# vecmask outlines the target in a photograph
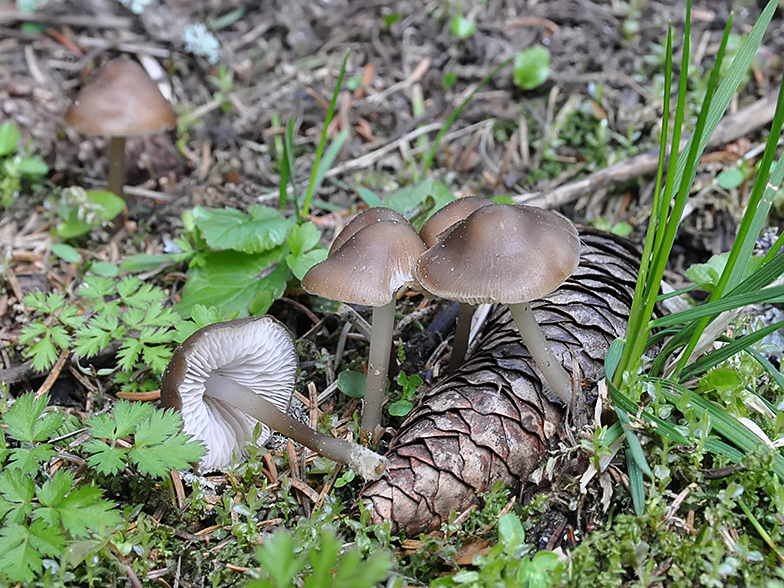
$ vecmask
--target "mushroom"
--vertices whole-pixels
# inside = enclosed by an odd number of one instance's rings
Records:
[[[438,210],[424,223],[419,232],[420,237],[428,248],[434,246],[439,240],[446,236],[447,231],[460,221],[464,219],[477,209],[490,205],[493,202],[485,198],[474,196],[469,196],[455,200]],[[464,360],[468,346],[471,322],[475,307],[470,304],[459,303],[457,322],[450,361],[447,370],[447,374],[452,374]]]
[[[427,291],[438,296],[468,304],[487,302],[507,304],[525,344],[550,387],[567,404],[572,404],[572,379],[551,350],[541,329],[534,317],[529,302],[549,294],[571,275],[579,261],[580,243],[577,230],[570,221],[558,213],[534,207],[493,204],[477,210],[461,221],[442,239],[420,257],[415,272],[417,282]]]
[[[408,222],[381,220],[360,228],[326,259],[309,270],[302,280],[302,286],[308,293],[343,302],[373,307],[372,328],[368,364],[366,388],[361,424],[363,441],[373,434],[380,423],[384,396],[386,388],[395,312],[396,293],[402,287],[411,285],[413,281],[413,269],[418,257],[425,251],[425,247],[416,232]]]
[[[374,207],[366,209],[354,217],[335,238],[329,249],[329,255],[332,255],[341,246],[357,232],[363,228],[375,222],[384,221],[394,221],[408,224],[408,221],[400,214],[391,208],[383,207]]]
[[[119,58],[109,62],[82,88],[74,102],[66,113],[65,120],[82,133],[110,136],[108,190],[122,198],[125,175],[125,138],[131,136],[158,133],[173,128],[176,123],[175,114],[155,84],[139,64],[127,58]]]
[[[174,353],[164,375],[161,390],[161,405],[181,410],[184,431],[205,443],[207,451],[199,466],[205,471],[228,467],[234,455],[241,455],[245,442],[252,439],[255,425],[261,422],[262,430],[258,443],[263,444],[270,438],[270,427],[331,460],[345,464],[368,480],[378,479],[386,468],[386,459],[360,445],[319,433],[286,414],[293,394],[297,370],[297,356],[292,336],[282,324],[270,316],[260,316],[213,324],[197,331],[182,343]]]

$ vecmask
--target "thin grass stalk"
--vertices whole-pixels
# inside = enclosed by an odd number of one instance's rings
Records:
[[[664,94],[662,119],[664,123],[661,131],[659,158],[654,194],[657,195],[654,199],[645,240],[638,277],[635,287],[631,309],[637,309],[641,307],[647,288],[649,266],[658,222],[658,209],[661,205],[661,200],[659,196],[662,187],[666,156],[669,127],[668,123],[670,106],[672,78],[672,41],[673,31],[670,23],[668,30],[666,45],[666,56]],[[642,336],[650,317],[645,321],[642,312],[631,312],[627,326],[627,341],[635,341]],[[635,356],[633,346],[629,345],[627,353],[622,353],[617,364],[613,370],[615,384],[619,385],[623,374],[630,368],[636,373],[637,366],[629,366],[632,359],[637,363],[640,355]]]
[[[779,92],[776,110],[763,157],[747,208],[740,226],[724,270],[709,300],[715,301],[721,298],[728,287],[734,287],[740,280],[746,268],[759,232],[759,227],[755,235],[751,230],[753,225],[762,225],[754,222],[758,217],[757,213],[764,196],[771,166],[773,161],[784,121],[784,85]],[[701,319],[693,333],[680,360],[676,373],[684,369],[700,337],[713,318],[709,316]],[[771,198],[775,190],[770,190]],[[766,217],[767,210],[763,210]]]
[[[309,182],[302,208],[302,214],[301,219],[306,219],[309,214],[312,198],[316,183],[315,180],[321,158],[323,154],[327,139],[328,130],[334,114],[337,101],[341,88],[346,69],[349,51],[347,50],[341,67],[335,89],[328,109],[326,115],[320,140],[317,148]]]

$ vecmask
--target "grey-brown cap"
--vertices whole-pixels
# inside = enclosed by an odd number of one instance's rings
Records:
[[[425,251],[425,247],[418,235],[408,222],[379,221],[366,226],[355,233],[327,259],[312,267],[302,279],[302,287],[309,293],[338,301],[369,306],[382,306],[390,302],[401,287],[411,285],[413,280],[413,269],[419,256]]]
[[[284,412],[288,410],[295,384],[298,360],[291,334],[281,323],[269,316],[260,316],[213,324],[197,331],[187,339],[175,351],[164,375],[161,388],[161,402],[164,407],[173,407],[181,411],[184,431],[205,443],[207,452],[200,462],[201,470],[207,471],[229,467],[234,455],[241,455],[245,442],[253,438],[253,429],[259,422],[233,406],[209,397],[206,393],[206,382],[212,372],[228,378],[263,396]],[[257,442],[261,445],[267,441],[271,434],[267,425],[262,425],[262,433]]]
[[[394,221],[408,224],[408,221],[400,214],[391,208],[383,207],[375,207],[366,209],[355,216],[343,229],[337,236],[333,242],[329,250],[330,256],[356,233],[363,228],[373,223],[381,221]]]
[[[81,90],[76,99],[65,115],[65,120],[82,133],[115,136],[130,136],[162,132],[171,128],[176,124],[176,117],[169,104],[141,66],[136,62],[126,58],[118,58],[107,63]]]
[[[478,209],[454,227],[447,235],[420,257],[415,272],[416,280],[424,290],[436,296],[469,304],[488,302],[515,304],[538,299],[552,292],[571,275],[579,261],[580,242],[577,230],[569,220],[555,212],[533,207],[502,204],[493,204]]]
[[[486,198],[474,196],[468,196],[456,200],[446,205],[437,211],[424,223],[419,232],[420,237],[428,249],[437,243],[439,237],[443,238],[446,231],[478,209],[494,203]]]

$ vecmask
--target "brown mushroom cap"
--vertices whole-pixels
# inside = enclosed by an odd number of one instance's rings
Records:
[[[269,316],[260,316],[213,324],[194,333],[175,351],[164,375],[161,387],[161,402],[164,407],[171,407],[182,411],[183,431],[202,441],[208,450],[200,462],[201,468],[206,471],[227,467],[235,454],[240,455],[245,442],[253,438],[253,429],[259,422],[234,406],[205,395],[208,377],[214,373],[232,380],[263,396],[285,413],[288,409],[294,389],[298,360],[291,334],[281,323]],[[260,445],[267,441],[271,433],[267,425],[262,425],[262,434],[258,441]]]
[[[436,244],[440,235],[441,239],[445,236],[443,233],[460,221],[464,219],[476,210],[483,207],[493,204],[493,202],[485,198],[474,196],[467,196],[469,197],[460,198],[446,205],[437,211],[424,223],[419,232],[420,237],[427,247],[429,248]]]
[[[373,223],[381,221],[394,221],[408,224],[408,222],[402,215],[392,209],[384,207],[374,207],[365,210],[355,216],[343,229],[337,236],[333,242],[329,250],[330,256],[356,233],[363,228]]]
[[[533,207],[502,204],[493,204],[478,209],[454,227],[447,235],[420,257],[415,272],[417,282],[428,292],[440,297],[470,304],[489,302],[514,304],[538,299],[555,290],[575,269],[579,260],[580,243],[577,230],[569,220],[555,212]]]
[[[408,222],[378,221],[359,230],[331,255],[327,259],[312,267],[302,279],[302,287],[309,293],[337,301],[376,307],[385,305],[394,299],[395,294],[400,288],[413,283],[413,269],[419,256],[425,251],[425,247],[418,235]]]
[[[137,62],[124,58],[119,58],[109,62],[83,87],[76,99],[65,115],[65,120],[82,133],[115,136],[129,136],[162,132],[171,128],[177,123],[174,112],[155,84]]]

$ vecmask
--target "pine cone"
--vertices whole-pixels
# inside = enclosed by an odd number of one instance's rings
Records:
[[[460,512],[481,502],[478,494],[490,490],[499,479],[517,494],[545,456],[549,441],[558,432],[565,409],[552,392],[543,389],[543,380],[521,340],[513,320],[504,306],[495,309],[473,354],[455,374],[428,391],[394,436],[388,453],[389,467],[383,478],[365,488],[359,497],[371,511],[374,522],[390,520],[396,530],[405,530],[409,536],[438,529],[452,511]],[[632,243],[607,233],[586,229],[581,231],[582,249],[581,262],[574,274],[555,292],[532,305],[536,317],[557,357],[570,373],[573,360],[578,362],[583,394],[577,401],[584,414],[597,381],[604,376],[604,359],[611,341],[624,334],[639,266],[639,253]]]

